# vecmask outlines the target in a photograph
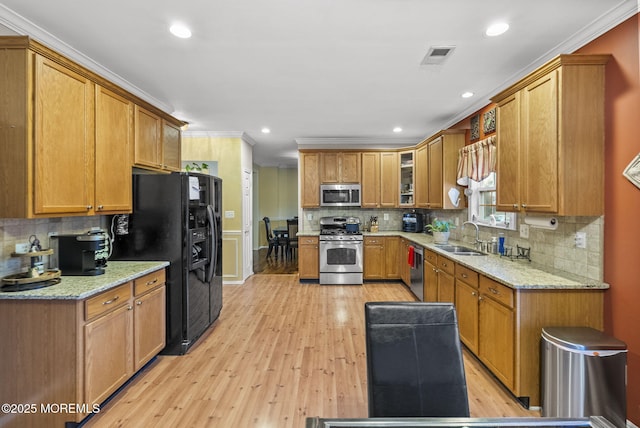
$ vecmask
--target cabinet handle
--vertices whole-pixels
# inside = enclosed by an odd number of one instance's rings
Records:
[[[104,206],[102,205],[100,205],[96,208],[99,210],[103,210],[104,208]]]
[[[153,279],[155,280],[149,281],[146,283],[147,286],[152,285],[158,282],[158,278]]]
[[[498,290],[494,288],[491,287],[487,289],[492,293],[496,295],[499,295],[500,294]]]
[[[139,299],[136,303],[136,305],[140,306],[140,304],[141,306],[143,302],[140,300]]]
[[[87,205],[87,210],[90,210],[94,207],[92,205]]]
[[[436,268],[432,268],[434,272],[438,273],[438,270]]]
[[[513,204],[513,208],[516,209],[520,208],[519,207],[519,205],[517,204]]]
[[[103,301],[103,305],[108,305],[113,303],[119,299],[119,296],[115,296],[115,297],[111,299],[104,302]]]
[[[133,308],[130,304],[127,308],[128,311],[129,309],[129,311],[133,309]]]
[[[467,274],[466,273],[462,273],[461,276],[466,279],[467,278],[468,278]]]
[[[472,296],[476,296],[477,294],[474,290],[471,294]]]
[[[526,209],[527,208],[527,204],[523,203],[522,206],[523,209]]]
[[[478,299],[479,301],[483,301],[484,300],[482,296],[481,295]]]

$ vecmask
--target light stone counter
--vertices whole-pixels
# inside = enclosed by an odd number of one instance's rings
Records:
[[[608,289],[609,285],[605,283],[587,279],[570,279],[535,268],[527,260],[502,258],[498,255],[473,256],[469,255],[455,255],[441,249],[435,244],[431,235],[420,233],[412,233],[397,231],[381,231],[376,233],[364,232],[363,236],[400,236],[446,257],[460,264],[470,268],[496,281],[515,289]],[[304,231],[298,233],[298,236],[318,236],[320,231]],[[453,241],[449,244],[471,247],[468,243]]]
[[[11,292],[0,292],[0,299],[33,299],[56,300],[81,300],[150,273],[168,266],[169,262],[163,261],[109,261],[104,274],[95,276],[62,276],[59,284],[34,290]]]

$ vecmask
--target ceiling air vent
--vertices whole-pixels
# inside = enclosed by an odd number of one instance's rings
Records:
[[[448,58],[449,58],[455,49],[455,46],[431,46],[429,50],[426,55],[422,60],[421,65],[439,65],[443,63]]]

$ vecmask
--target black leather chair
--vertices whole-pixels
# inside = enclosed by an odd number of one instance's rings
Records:
[[[367,369],[369,417],[469,417],[467,389],[456,315],[453,304],[446,303],[398,302],[369,302],[365,304]]]
[[[298,231],[298,219],[287,219],[287,238],[286,251],[287,257],[291,256],[292,258],[296,253],[298,246],[298,239],[297,235]]]

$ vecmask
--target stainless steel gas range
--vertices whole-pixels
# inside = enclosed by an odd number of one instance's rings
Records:
[[[320,222],[321,228],[319,240],[320,254],[320,271],[319,284],[324,285],[334,284],[339,285],[363,285],[363,237],[360,231],[360,219],[356,217],[321,217]]]

